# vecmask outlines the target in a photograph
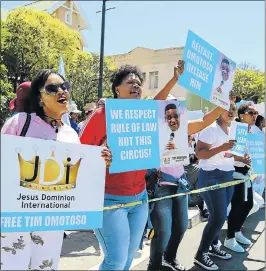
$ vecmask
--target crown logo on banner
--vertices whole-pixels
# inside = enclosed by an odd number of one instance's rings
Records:
[[[24,160],[20,153],[19,154],[20,149],[16,149],[20,168],[20,186],[26,188],[34,190],[56,192],[64,191],[76,188],[77,177],[81,161],[85,157],[82,153],[79,160],[74,164],[71,163],[71,158],[68,152],[66,158],[62,161],[56,160],[55,153],[55,148],[52,149],[51,156],[47,159],[41,160],[37,153],[37,146],[34,146],[35,151],[35,155],[32,159],[28,161]]]

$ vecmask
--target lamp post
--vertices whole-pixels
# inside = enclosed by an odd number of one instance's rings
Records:
[[[107,0],[103,0],[102,5],[102,11],[95,12],[98,13],[102,12],[102,16],[101,33],[101,37],[100,54],[100,58],[99,73],[98,92],[98,99],[102,98],[103,94],[103,73],[104,55],[104,47],[105,29],[105,15],[106,11],[111,9],[115,9],[115,7],[107,9],[106,8],[106,1],[109,1]]]

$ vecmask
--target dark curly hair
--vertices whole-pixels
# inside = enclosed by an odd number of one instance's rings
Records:
[[[176,104],[168,104],[165,108],[165,112],[172,109],[177,109],[177,108]]]
[[[25,103],[25,112],[30,114],[31,113],[36,113],[36,115],[43,119],[44,119],[45,114],[43,108],[40,104],[41,92],[40,93],[41,90],[44,86],[48,78],[51,74],[55,74],[59,76],[65,81],[64,77],[62,76],[58,73],[50,69],[41,69],[36,75],[33,79],[31,84],[31,88],[26,102]]]
[[[249,108],[250,104],[243,104],[241,105],[240,105],[237,112],[238,116],[238,118],[234,119],[236,120],[234,121],[241,122],[240,116],[241,114],[245,114],[245,111]]]
[[[229,65],[230,64],[228,59],[224,58],[224,60],[223,58],[221,63],[224,63]]]
[[[262,115],[258,115],[256,121],[255,125],[258,127],[260,127],[261,122],[265,119],[264,118]]]
[[[111,77],[112,89],[112,93],[113,91],[114,98],[117,98],[116,87],[119,86],[126,77],[127,75],[131,73],[137,75],[140,80],[142,84],[144,82],[144,78],[142,74],[142,71],[136,65],[132,65],[126,64],[124,65],[123,65],[115,71],[113,73]]]

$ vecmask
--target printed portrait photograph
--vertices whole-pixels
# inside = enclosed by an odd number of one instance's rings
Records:
[[[187,126],[187,116],[186,105],[182,101],[172,100],[164,101],[159,103],[159,144],[160,152],[161,166],[171,166],[177,164],[183,164],[188,154]]]
[[[211,94],[210,101],[224,108],[229,108],[230,103],[229,100],[229,94],[232,89],[233,85],[234,76],[236,68],[236,64],[223,54],[221,53],[220,52],[218,61],[216,66],[215,69],[214,79]]]

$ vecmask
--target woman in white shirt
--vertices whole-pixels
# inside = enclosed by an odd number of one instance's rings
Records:
[[[196,151],[196,156],[200,159],[199,166],[200,168],[198,180],[198,188],[206,187],[231,181],[233,181],[234,163],[234,157],[229,158],[225,157],[225,152],[229,150],[234,146],[235,142],[229,140],[229,131],[228,124],[233,120],[234,116],[235,107],[231,106],[230,111],[222,114],[217,120],[217,121],[202,131],[199,136]],[[201,193],[209,211],[209,215],[208,222],[204,230],[199,248],[195,257],[194,262],[207,270],[218,270],[218,266],[210,259],[209,255],[215,256],[221,259],[229,259],[233,256],[220,249],[218,244],[220,231],[227,217],[227,209],[232,197],[234,189],[233,187],[227,187]]]

